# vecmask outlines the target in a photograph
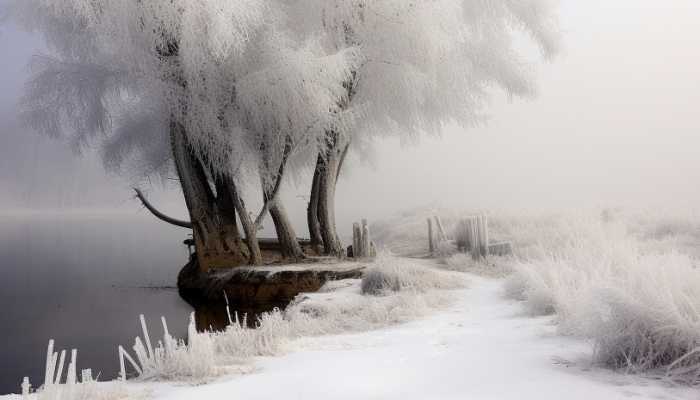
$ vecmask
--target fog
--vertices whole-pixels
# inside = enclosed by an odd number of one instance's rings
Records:
[[[693,0],[655,1],[651,0],[585,1],[561,1],[561,24],[565,49],[560,56],[538,68],[539,95],[530,100],[511,100],[499,93],[489,109],[490,122],[476,128],[447,127],[442,138],[427,138],[417,144],[403,145],[391,140],[378,143],[372,163],[352,156],[341,176],[336,203],[340,232],[348,231],[347,224],[361,216],[376,219],[399,210],[432,204],[463,208],[502,209],[550,209],[624,205],[638,207],[691,208],[700,202],[700,163],[696,156],[700,123],[694,111],[700,102],[700,56],[697,51],[700,41],[700,4]],[[97,157],[88,150],[78,158],[67,145],[28,133],[17,125],[14,115],[31,55],[41,52],[40,39],[18,31],[12,25],[1,28],[0,49],[3,55],[0,79],[0,138],[0,205],[5,213],[65,210],[86,212],[112,210],[146,214],[132,197],[129,178],[105,173]],[[288,184],[284,191],[287,207],[299,229],[304,227],[306,184]],[[151,193],[164,209],[183,216],[185,212],[177,187],[152,186]]]
[[[457,212],[423,210],[380,224],[393,214],[422,206],[493,211],[492,238],[512,240],[524,278],[558,282],[538,297],[553,309],[565,304],[566,315],[569,324],[594,333],[623,332],[634,319],[651,330],[627,335],[666,344],[654,335],[678,332],[675,358],[698,351],[682,348],[698,341],[687,328],[698,321],[697,312],[656,312],[682,309],[697,298],[698,218],[644,219],[633,214],[593,212],[594,218],[578,217],[547,220],[522,218],[497,212],[546,211],[618,207],[687,214],[700,212],[699,120],[696,109],[700,103],[700,2],[696,0],[560,0],[563,51],[551,61],[536,64],[538,95],[528,99],[512,99],[495,92],[487,123],[472,128],[447,124],[441,137],[425,137],[419,143],[377,142],[372,157],[351,152],[341,173],[335,198],[338,230],[347,245],[352,223],[364,217],[374,224],[371,234],[378,245],[387,247],[393,236],[399,246],[427,249],[425,215],[439,215],[450,229],[463,217]],[[16,119],[31,56],[43,52],[41,37],[21,31],[0,18],[0,262],[0,306],[0,322],[6,337],[0,344],[0,394],[19,390],[19,377],[29,376],[36,385],[44,375],[43,359],[49,337],[61,346],[80,348],[80,359],[109,379],[117,376],[116,345],[127,344],[138,330],[136,315],[168,316],[173,332],[183,337],[190,308],[170,289],[189,254],[182,242],[192,232],[162,223],[149,214],[133,196],[132,186],[142,187],[156,206],[173,217],[187,218],[181,188],[172,181],[147,183],[127,174],[106,173],[98,154],[87,147],[79,154],[66,143],[29,132]],[[308,237],[306,212],[311,176],[285,182],[282,199],[299,236]],[[608,321],[610,316],[591,318],[591,309],[622,316],[609,327],[588,329],[591,320]],[[451,269],[469,271],[476,263],[461,253],[445,260]],[[261,197],[258,188],[247,192],[249,209],[256,211]],[[589,337],[574,333],[596,345],[611,342],[605,335]],[[274,236],[273,223],[265,221],[263,236]],[[490,332],[472,313],[463,317]],[[599,303],[600,299],[626,299],[631,302]],[[620,222],[630,226],[630,235],[617,229]],[[556,252],[564,254],[555,261],[542,258]],[[469,284],[478,296],[480,279]],[[537,286],[523,279],[522,290]],[[620,342],[626,356],[633,346]],[[499,323],[489,309],[488,323]],[[469,312],[481,303],[468,301]],[[504,351],[497,339],[493,348]]]

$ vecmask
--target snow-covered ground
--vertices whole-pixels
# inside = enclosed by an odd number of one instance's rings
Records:
[[[454,291],[457,301],[449,308],[423,319],[392,327],[361,333],[314,337],[297,340],[291,345],[294,351],[284,356],[258,359],[255,370],[248,374],[223,378],[214,383],[191,387],[168,384],[147,384],[142,386],[157,400],[196,399],[405,399],[618,399],[623,398],[654,399],[698,399],[698,389],[671,386],[662,382],[603,370],[590,365],[591,346],[579,340],[558,336],[550,317],[531,318],[525,315],[521,304],[503,298],[502,280],[469,276],[469,288]]]
[[[559,335],[553,317],[533,317],[527,313],[524,303],[507,299],[504,295],[504,279],[485,278],[467,273],[447,276],[468,281],[465,288],[441,291],[453,300],[450,305],[413,321],[364,332],[301,337],[287,342],[284,355],[256,358],[238,368],[239,373],[220,377],[214,381],[200,385],[167,382],[115,383],[99,384],[80,399],[143,399],[166,400],[193,399],[374,399],[614,399],[627,398],[650,399],[698,399],[698,388],[679,386],[635,375],[626,375],[591,365],[592,346],[581,340]],[[312,295],[310,304],[337,301],[359,295],[359,281],[348,285],[336,285],[341,289]],[[437,261],[406,260],[407,265],[421,265],[430,271],[439,266]],[[21,396],[5,396],[2,400],[17,399]],[[54,399],[40,394],[39,400]]]
[[[512,238],[516,251],[515,257],[493,257],[484,262],[475,262],[469,257],[449,250],[438,260],[399,257],[383,252],[365,272],[362,279],[330,283],[317,293],[300,295],[286,310],[273,312],[261,319],[259,329],[251,330],[234,323],[223,333],[189,333],[189,345],[175,343],[166,335],[160,358],[147,357],[141,348],[142,380],[80,385],[86,395],[72,395],[61,400],[270,398],[319,399],[337,398],[466,399],[700,399],[700,330],[700,260],[696,253],[700,245],[700,222],[693,219],[648,219],[605,212],[598,214],[493,219],[494,237]],[[425,254],[424,215],[403,215],[382,233],[381,225],[375,232],[385,246],[411,254]],[[51,390],[39,392],[32,400],[54,400]],[[447,225],[455,221],[457,217],[444,219]]]

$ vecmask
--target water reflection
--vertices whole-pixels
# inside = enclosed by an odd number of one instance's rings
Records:
[[[195,315],[196,326],[199,331],[209,330],[220,331],[224,331],[229,323],[229,317],[226,311],[226,303],[219,303],[221,304],[197,305]],[[244,324],[251,329],[256,327],[257,318],[260,314],[273,310],[269,307],[247,307],[231,306],[231,318],[234,322],[237,316],[239,323]]]
[[[174,287],[179,270],[186,260],[187,254],[182,242],[188,231],[172,228],[140,215],[112,218],[108,217],[1,217],[0,223],[0,328],[3,334],[0,343],[0,394],[18,391],[22,376],[29,376],[36,387],[43,382],[46,345],[52,337],[58,348],[78,348],[78,368],[89,368],[100,373],[100,379],[116,378],[118,368],[117,345],[132,347],[135,336],[141,332],[138,314],[145,314],[153,336],[160,336],[160,316],[166,316],[171,333],[185,339],[188,316],[192,308],[180,298]]]

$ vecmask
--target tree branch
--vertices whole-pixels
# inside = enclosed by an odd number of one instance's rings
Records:
[[[191,222],[179,220],[168,216],[157,210],[146,198],[143,194],[138,188],[134,188],[137,197],[148,210],[157,218],[163,221],[173,225],[185,228],[192,229],[193,227]]]
[[[291,138],[287,135],[283,156],[276,175],[275,184],[271,193],[266,192],[263,186],[264,202],[263,207],[255,220],[255,226],[261,226],[263,220],[271,205],[276,199],[280,189],[285,168],[287,161],[292,150],[292,143]]]
[[[341,156],[339,162],[338,168],[335,179],[338,180],[341,170],[347,155],[349,148],[350,144],[349,141],[348,142],[344,147],[342,151]]]

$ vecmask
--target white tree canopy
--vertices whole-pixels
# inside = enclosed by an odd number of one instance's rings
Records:
[[[26,27],[44,34],[52,54],[37,58],[26,99],[27,118],[35,128],[50,135],[68,137],[78,147],[92,141],[100,142],[106,165],[115,168],[128,164],[147,174],[166,171],[169,164],[168,130],[171,123],[182,124],[197,155],[215,173],[233,174],[244,168],[261,173],[262,182],[271,182],[283,161],[292,156],[294,169],[315,162],[315,153],[325,145],[325,133],[331,130],[363,142],[380,135],[398,134],[401,138],[414,139],[425,133],[439,133],[446,122],[455,121],[465,126],[480,121],[492,89],[500,88],[510,95],[521,96],[534,92],[531,65],[525,62],[516,40],[520,37],[530,38],[547,58],[556,52],[558,34],[552,7],[548,0],[234,0],[145,0],[123,1],[97,0],[15,0],[9,4],[11,14]]]
[[[285,8],[279,2],[259,0],[159,0],[137,1],[79,0],[18,0],[10,4],[10,12],[26,27],[44,34],[52,54],[37,58],[33,65],[35,78],[30,82],[26,99],[27,119],[34,128],[53,136],[67,137],[78,147],[95,140],[101,144],[106,165],[117,168],[128,162],[146,173],[165,171],[169,163],[168,129],[172,122],[185,126],[190,145],[212,172],[229,174],[241,167],[243,162],[253,162],[260,166],[260,149],[265,148],[266,163],[274,172],[290,142],[293,151],[313,141],[338,119],[337,106],[347,94],[342,85],[358,64],[352,47],[326,53],[316,37],[292,38],[285,30]]]
[[[482,120],[485,106],[494,89],[503,89],[508,95],[525,96],[534,92],[532,65],[526,62],[517,44],[520,38],[531,39],[547,59],[558,51],[558,30],[553,6],[548,0],[442,0],[420,1],[390,0],[320,0],[298,1],[288,0],[295,32],[301,37],[323,31],[324,44],[328,52],[349,46],[357,47],[363,64],[354,72],[354,96],[346,111],[355,115],[354,121],[361,123],[345,133],[364,133],[370,136],[396,134],[405,139],[414,139],[424,133],[439,133],[444,123],[452,121],[468,126]]]

